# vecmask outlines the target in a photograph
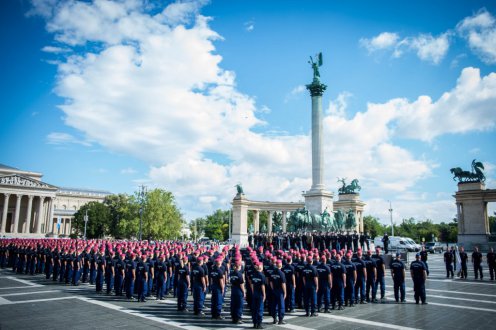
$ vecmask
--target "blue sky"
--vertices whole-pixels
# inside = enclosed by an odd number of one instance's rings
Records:
[[[452,196],[457,187],[448,170],[456,165],[468,169],[474,157],[486,164],[487,186],[495,189],[496,152],[496,7],[492,1],[376,1],[181,1],[86,1],[1,1],[0,36],[4,51],[0,55],[1,71],[0,128],[3,150],[0,163],[43,173],[45,182],[58,185],[133,193],[141,183],[173,191],[187,220],[207,214],[218,208],[228,208],[238,182],[242,183],[248,198],[255,200],[298,201],[311,184],[310,125],[310,97],[303,87],[313,76],[307,59],[322,50],[325,59],[320,78],[329,86],[323,97],[325,140],[325,182],[329,190],[337,193],[337,177],[358,178],[362,186],[361,198],[367,203],[366,212],[388,222],[388,200],[392,200],[395,219],[410,218],[450,221],[456,212]]]

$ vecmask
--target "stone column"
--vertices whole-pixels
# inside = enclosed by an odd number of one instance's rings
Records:
[[[52,224],[52,228],[54,223],[53,217],[54,211],[54,199],[52,196],[49,201],[48,216],[47,227],[48,229],[48,224]],[[48,230],[45,230],[45,233],[48,233]]]
[[[44,214],[43,210],[43,206],[45,198],[44,196],[39,196],[38,214],[37,215],[36,229],[35,233],[37,234],[41,234],[41,225],[44,217],[43,214]]]
[[[17,194],[16,207],[15,212],[13,230],[10,232],[14,233],[18,233],[19,220],[20,210],[21,200],[23,195],[19,194]]]
[[[260,216],[260,211],[258,210],[253,210],[253,218],[254,232],[259,233],[260,231],[260,220],[259,222]]]
[[[285,233],[287,231],[286,226],[286,221],[287,211],[282,211],[282,232]]]
[[[24,232],[29,234],[31,231],[31,227],[32,209],[32,204],[34,196],[33,195],[29,195],[28,198],[28,208],[25,223],[25,230]]]
[[[231,235],[233,242],[240,245],[240,247],[246,247],[248,244],[247,223],[248,221],[248,202],[242,194],[238,194],[234,199],[232,203],[232,228]]]
[[[272,233],[272,220],[274,212],[275,211],[269,211],[269,213],[267,223],[267,233],[270,234]]]
[[[4,206],[2,216],[1,230],[0,231],[1,233],[5,233],[6,228],[7,216],[8,212],[9,200],[10,194],[4,194]]]

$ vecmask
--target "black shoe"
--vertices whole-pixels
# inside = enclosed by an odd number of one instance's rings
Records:
[[[367,301],[362,301],[364,300],[360,301],[360,304],[367,304]]]
[[[350,304],[349,307],[355,307],[355,305],[354,304]]]
[[[325,308],[324,313],[330,313],[332,312],[328,309],[326,309]]]
[[[277,321],[274,317],[272,325],[273,324],[277,324]]]
[[[281,319],[278,323],[279,325],[283,325],[287,323],[286,322],[282,320]]]
[[[419,304],[419,301],[414,302],[417,304]]]
[[[422,302],[422,305],[427,305],[429,303],[425,302]]]
[[[306,312],[305,317],[309,317],[310,315],[311,314],[307,313]]]
[[[257,329],[264,329],[263,325],[261,324],[259,324]]]
[[[313,313],[312,312],[311,317],[317,317],[318,315],[318,313]]]
[[[345,308],[346,307],[340,306],[339,305],[338,310],[344,310]]]
[[[406,300],[404,299],[400,301],[402,302],[400,303],[406,303]]]

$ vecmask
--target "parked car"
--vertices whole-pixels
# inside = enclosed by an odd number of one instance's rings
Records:
[[[429,242],[425,244],[426,250],[431,253],[442,253],[444,250],[444,248],[442,244],[438,242]]]
[[[402,237],[396,236],[389,236],[389,244],[388,248],[391,250],[405,250],[409,252],[412,252],[419,251],[418,247],[417,247],[415,242],[409,238]],[[381,236],[377,236],[374,240],[374,246],[383,249],[384,245],[382,241],[383,237]],[[411,240],[414,243],[410,243]]]

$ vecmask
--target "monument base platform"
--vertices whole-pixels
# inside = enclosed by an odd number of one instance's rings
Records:
[[[333,211],[333,193],[323,190],[313,190],[315,191],[310,190],[303,194],[303,196],[305,199],[305,206],[307,210],[313,214],[322,214],[325,209],[330,213]]]
[[[236,244],[243,248],[248,246],[248,235],[246,234],[235,234],[233,233],[231,237],[233,245],[234,244]]]
[[[490,243],[488,235],[482,234],[463,234],[458,236],[458,247],[463,246],[467,253],[472,251],[475,246],[479,247],[479,251],[488,251],[490,246],[496,246],[496,243]]]

